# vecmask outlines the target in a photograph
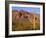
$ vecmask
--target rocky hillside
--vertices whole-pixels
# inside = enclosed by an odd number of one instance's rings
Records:
[[[13,31],[20,31],[20,30],[32,30],[33,29],[34,30],[34,26],[33,26],[34,25],[34,19],[35,19],[35,29],[40,29],[40,15],[39,14],[35,14],[36,13],[28,12],[28,11],[24,11],[24,10],[14,10],[12,11],[12,29]],[[38,24],[38,25],[37,24]],[[37,25],[37,26],[36,25]]]

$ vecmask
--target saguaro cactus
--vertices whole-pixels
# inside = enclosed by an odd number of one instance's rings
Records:
[[[35,31],[35,16],[34,14],[33,24],[33,28]]]

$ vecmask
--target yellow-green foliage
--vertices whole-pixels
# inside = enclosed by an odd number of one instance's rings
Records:
[[[35,29],[33,27],[33,23],[32,23],[27,19],[22,19],[18,20],[15,20],[13,24],[13,28],[12,26],[13,29],[11,30],[15,31],[19,31],[26,30],[39,30],[40,28],[40,23],[36,23],[35,28]]]

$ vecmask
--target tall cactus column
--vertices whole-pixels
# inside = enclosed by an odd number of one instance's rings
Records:
[[[34,16],[33,23],[33,28],[35,31],[35,15],[32,16]]]

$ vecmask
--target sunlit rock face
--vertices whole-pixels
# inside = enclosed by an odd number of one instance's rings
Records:
[[[12,14],[14,20],[15,18],[18,19],[24,18],[31,19],[35,18],[34,17],[35,15],[36,19],[35,17],[36,21],[39,17],[39,15],[27,12],[28,11],[20,10],[14,10]],[[31,21],[32,21],[33,20],[31,20]]]

